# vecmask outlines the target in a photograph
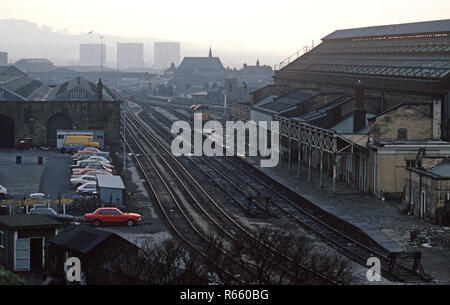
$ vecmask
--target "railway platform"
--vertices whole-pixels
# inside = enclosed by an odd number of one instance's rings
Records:
[[[282,164],[274,168],[259,168],[260,163],[258,157],[250,157],[245,160],[269,176],[283,184],[323,209],[335,215],[360,228],[377,242],[391,252],[412,251],[422,251],[422,262],[426,273],[430,274],[436,282],[444,284],[450,283],[450,228],[436,226],[421,219],[400,213],[401,201],[382,201],[377,198],[366,195],[362,195],[345,184],[337,183],[336,192],[332,191],[332,179],[324,176],[324,188],[319,188],[319,171],[313,169],[311,175],[311,182],[307,181],[307,173],[305,168],[298,177],[296,167],[288,171],[287,164]],[[410,240],[410,233],[413,231],[427,232],[429,236],[429,242],[422,244],[412,244]]]

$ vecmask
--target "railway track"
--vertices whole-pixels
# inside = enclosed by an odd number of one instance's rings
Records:
[[[298,194],[265,174],[241,158],[237,157],[209,157],[209,161],[204,161],[216,174],[218,173],[229,181],[241,180],[247,189],[271,198],[274,206],[294,221],[318,235],[353,260],[364,266],[369,257],[378,257],[381,263],[383,276],[389,280],[412,282],[420,282],[429,280],[422,275],[411,271],[413,262],[406,262],[402,264],[398,264],[400,272],[395,275],[391,274],[390,269],[391,260],[389,256],[390,252],[377,243],[360,229],[321,209]],[[161,123],[170,128],[171,121],[153,110],[152,115]],[[168,107],[164,107],[158,102],[157,106],[182,119],[189,120],[185,115]],[[159,128],[158,132],[169,144],[173,136],[167,130]],[[148,114],[145,114],[149,122]]]
[[[163,166],[165,169],[164,179],[172,178],[165,185],[166,189],[172,188],[172,193],[181,189],[185,196],[190,198],[190,205],[195,207],[196,212],[202,215],[203,221],[207,220],[219,233],[222,237],[231,240],[235,240],[235,235],[236,231],[242,232],[255,239],[252,232],[240,224],[224,211],[219,204],[190,174],[186,164],[181,164],[167,149],[148,129],[131,111],[128,111],[127,119],[130,127],[126,129],[127,133],[132,135],[136,145],[140,145],[140,152],[148,159],[155,158],[153,161],[153,170],[159,172],[158,177],[160,181],[162,177]],[[316,278],[316,282],[328,284],[337,284],[337,282],[320,274],[306,266],[300,265],[303,269],[311,274]],[[278,253],[277,250],[272,248],[271,250],[288,259],[283,253]],[[171,221],[172,228],[176,228],[177,223]],[[182,211],[181,205],[177,205],[176,208]],[[191,228],[196,227],[191,222],[190,224]],[[154,186],[152,192],[158,191]],[[150,179],[146,179],[148,183],[152,183]],[[167,210],[163,215],[167,218]],[[163,204],[160,204],[160,208],[164,209]],[[143,141],[146,144],[138,144]],[[173,200],[177,196],[171,196]],[[170,175],[166,172],[170,170]],[[177,235],[183,235],[181,232]],[[192,243],[188,244],[192,247]],[[293,263],[297,263],[291,259]],[[187,239],[183,238],[184,242]]]

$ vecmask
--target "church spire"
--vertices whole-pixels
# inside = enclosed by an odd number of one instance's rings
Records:
[[[209,54],[209,58],[212,58],[212,50],[210,45]]]

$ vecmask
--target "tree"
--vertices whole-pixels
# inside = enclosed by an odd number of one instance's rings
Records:
[[[27,282],[23,279],[12,273],[1,268],[0,269],[0,285],[25,285],[26,283]]]

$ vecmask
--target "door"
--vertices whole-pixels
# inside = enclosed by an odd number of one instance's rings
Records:
[[[423,218],[425,217],[426,207],[426,193],[427,192],[423,191],[421,193],[421,204],[420,217]]]
[[[16,251],[15,270],[18,271],[29,271],[30,269],[30,240],[26,238],[24,239],[17,239],[16,242],[16,246],[15,253]]]
[[[38,270],[42,269],[43,261],[43,238],[31,238],[30,241],[30,269],[33,270]]]

